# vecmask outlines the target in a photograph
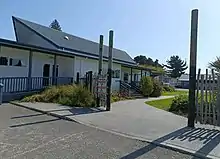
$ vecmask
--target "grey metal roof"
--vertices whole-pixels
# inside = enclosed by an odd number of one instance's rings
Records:
[[[58,31],[42,25],[32,22],[20,18],[14,17],[13,18],[19,21],[26,26],[30,28],[36,32],[40,35],[45,38],[52,43],[59,49],[64,49],[69,51],[73,50],[72,51],[76,50],[84,52],[85,54],[88,53],[88,54],[98,56],[99,44],[95,42],[85,39],[69,34],[64,32]],[[114,48],[113,51],[113,59],[114,59],[130,63],[131,64],[136,64],[134,60],[124,51],[117,49]],[[104,57],[108,57],[108,46],[106,46],[104,45],[103,51],[103,55]]]

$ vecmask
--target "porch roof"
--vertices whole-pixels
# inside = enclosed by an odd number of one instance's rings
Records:
[[[135,69],[146,71],[152,72],[152,70],[148,68],[141,67],[137,65],[132,65],[122,64],[122,67],[126,67],[130,68]]]

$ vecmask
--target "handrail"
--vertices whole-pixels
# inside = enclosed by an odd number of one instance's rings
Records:
[[[132,82],[130,85],[132,89],[134,89],[136,92],[141,93],[141,89],[140,86],[137,86],[136,83]]]
[[[130,93],[130,88],[131,86],[125,82],[124,81],[120,81],[120,94],[124,95],[125,96],[130,96],[130,94],[129,91]]]

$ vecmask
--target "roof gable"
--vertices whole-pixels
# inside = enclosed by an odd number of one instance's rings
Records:
[[[30,29],[35,32],[35,33],[40,35],[46,39],[55,46],[57,46],[57,49],[64,49],[71,52],[72,51],[76,50],[84,52],[85,54],[88,53],[88,54],[98,56],[99,48],[99,44],[95,42],[88,40],[63,32],[55,30],[45,26],[41,25],[25,20],[19,18],[13,17],[13,19],[17,20]],[[117,60],[124,61],[132,64],[136,64],[132,58],[124,51],[117,49],[114,48],[113,51],[113,58]],[[103,51],[103,55],[104,57],[108,57],[108,46],[106,46],[104,45]]]

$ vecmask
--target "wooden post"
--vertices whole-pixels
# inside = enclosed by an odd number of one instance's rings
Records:
[[[131,72],[130,83],[132,83],[133,79],[132,81],[133,71],[131,67]]]
[[[107,87],[107,103],[106,110],[109,111],[110,111],[111,107],[111,91],[112,75],[112,61],[113,57],[112,59],[113,42],[113,32],[111,29],[109,32],[109,51],[108,66],[108,72]]]
[[[89,89],[91,93],[92,91],[92,87],[93,79],[93,75],[92,77],[93,72],[91,71],[89,71],[89,76],[88,74],[89,82]]]
[[[85,88],[88,89],[88,76],[89,78],[88,72],[86,72],[85,81]]]
[[[4,86],[1,82],[0,85],[0,106],[2,104],[3,98],[3,88]]]
[[[32,78],[31,80],[32,72],[32,61],[33,53],[31,50],[29,53],[29,59],[28,66],[29,64],[28,71],[28,80],[27,85],[28,83],[27,87],[28,91],[30,91],[32,87]]]
[[[77,72],[76,79],[76,83],[79,84],[79,72]]]
[[[217,100],[216,105],[217,117],[217,121],[216,125],[219,126],[220,126],[220,90],[219,92],[220,88],[220,81],[219,83],[220,79],[220,76],[217,76],[217,91],[218,89],[217,94]]]
[[[102,68],[103,56],[103,35],[100,35],[99,48],[99,64],[98,77],[100,76],[102,72]],[[99,108],[100,104],[100,99],[98,95],[98,78],[97,80],[97,91],[96,89],[97,93],[96,104]]]
[[[189,85],[189,100],[188,123],[188,127],[195,127],[195,109],[196,111],[195,104],[195,98],[196,80],[196,69],[197,51],[197,41],[198,23],[198,9],[194,9],[196,10],[192,10],[191,19],[191,33],[190,50],[190,60]]]
[[[57,83],[57,77],[56,76],[57,72],[57,68],[56,70],[57,66],[57,57],[58,56],[54,55],[54,59],[53,70],[53,74],[52,72],[53,76],[53,85],[56,85]]]
[[[102,70],[103,54],[103,35],[100,35],[99,48],[99,71],[98,69],[99,76],[101,74]]]

